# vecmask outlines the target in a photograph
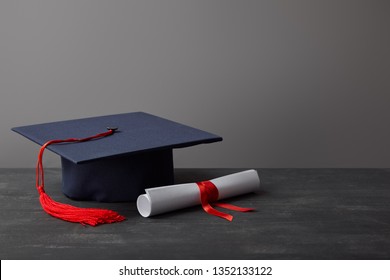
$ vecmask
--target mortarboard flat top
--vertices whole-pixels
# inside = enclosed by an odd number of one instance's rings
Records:
[[[87,118],[16,127],[12,130],[41,145],[52,139],[82,138],[106,131],[107,127],[115,127],[119,129],[111,136],[85,142],[57,144],[49,146],[48,149],[61,156],[63,173],[63,192],[68,196],[75,199],[86,200],[111,201],[133,201],[145,188],[164,185],[173,183],[173,172],[172,149],[187,147],[199,144],[222,141],[222,137],[194,128],[142,112],[129,113]]]
[[[215,142],[223,140],[219,136],[172,121],[142,112],[129,113],[112,115],[71,120],[32,125],[13,128],[12,130],[41,145],[50,140],[56,139],[77,138],[87,137],[105,131],[107,127],[115,127],[119,130],[112,136],[93,141],[74,144],[64,144],[49,146],[48,149],[65,158],[75,163],[80,163],[88,161],[118,156],[122,156],[144,152],[171,148],[179,148],[192,146],[198,144]]]

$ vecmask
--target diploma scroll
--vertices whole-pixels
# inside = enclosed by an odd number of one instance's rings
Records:
[[[198,187],[197,183],[187,183],[185,184],[180,184],[147,189],[145,190],[147,194],[140,195],[137,200],[137,207],[140,214],[144,217],[148,217],[180,209],[197,205],[201,203],[199,187]],[[254,169],[228,175],[210,180],[217,188],[219,193],[218,200],[258,191],[260,187],[260,180],[257,172]]]

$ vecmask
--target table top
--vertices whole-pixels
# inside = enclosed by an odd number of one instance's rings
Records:
[[[55,200],[82,207],[99,207],[115,210],[128,218],[125,222],[92,227],[61,221],[46,214],[41,208],[35,186],[35,169],[0,169],[0,258],[5,259],[304,259],[390,259],[390,169],[257,169],[261,180],[261,192],[232,198],[225,201],[239,206],[256,208],[255,212],[245,213],[233,212],[234,218],[232,222],[206,214],[200,206],[193,207],[149,218],[140,216],[134,203],[104,203],[72,201],[61,193],[61,171],[57,169],[45,169],[46,192]],[[244,170],[240,169],[175,169],[175,181],[180,183],[206,180]]]

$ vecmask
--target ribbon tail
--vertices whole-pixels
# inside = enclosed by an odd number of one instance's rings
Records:
[[[218,202],[216,202],[212,205],[219,207],[235,211],[242,212],[248,212],[255,211],[255,208],[249,208],[239,207],[231,204]]]
[[[202,206],[204,210],[204,211],[211,215],[213,215],[227,220],[231,222],[233,220],[233,216],[229,214],[219,211],[214,208],[207,202],[203,203],[202,202]]]

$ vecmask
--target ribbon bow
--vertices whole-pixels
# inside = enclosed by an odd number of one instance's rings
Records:
[[[254,211],[254,208],[245,208],[226,203],[214,202],[217,201],[219,196],[219,192],[216,186],[210,181],[203,181],[201,182],[197,182],[200,192],[201,203],[203,208],[208,214],[220,217],[225,219],[229,221],[233,221],[233,216],[229,214],[216,210],[213,206],[215,206],[235,211],[241,212],[245,212]],[[212,205],[210,203],[214,204]]]

